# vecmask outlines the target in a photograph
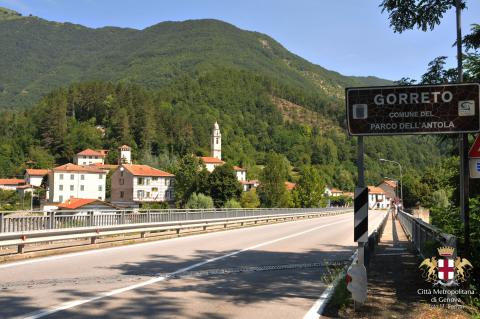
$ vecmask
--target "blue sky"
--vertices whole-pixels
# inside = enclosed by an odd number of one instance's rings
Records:
[[[243,29],[257,31],[270,35],[291,51],[312,62],[347,75],[372,75],[394,80],[404,77],[419,78],[424,72],[429,61],[440,55],[450,56],[450,65],[455,66],[455,49],[451,47],[455,39],[455,17],[453,9],[445,15],[441,25],[431,32],[411,31],[396,35],[390,28],[386,13],[382,14],[378,5],[382,0],[359,1],[355,0],[243,0],[239,1],[221,0],[32,0],[0,0],[0,5],[18,11],[23,14],[32,14],[48,20],[77,23],[91,27],[114,26],[142,29],[162,21],[177,21],[189,19],[212,18],[219,19],[233,24]],[[467,0],[468,10],[463,13],[462,22],[464,32],[468,31],[471,23],[480,23],[480,0]]]

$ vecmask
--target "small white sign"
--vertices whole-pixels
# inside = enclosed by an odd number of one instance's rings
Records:
[[[475,114],[475,101],[473,100],[466,100],[464,101],[459,101],[458,104],[458,115],[461,116],[474,116]]]
[[[353,107],[353,119],[367,119],[368,115],[368,108],[367,104],[354,104]]]
[[[470,172],[470,178],[474,179],[479,178],[480,178],[480,158],[473,158],[471,159],[470,160],[469,170]]]

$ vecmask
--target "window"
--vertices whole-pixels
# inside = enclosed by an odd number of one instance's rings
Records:
[[[164,180],[165,182],[165,186],[168,186],[169,185],[168,182],[169,181],[166,177]]]
[[[89,159],[92,159],[92,156],[89,156]]]
[[[74,174],[70,174],[70,180],[74,180]]]
[[[84,191],[84,185],[80,185],[80,191]]]
[[[137,178],[137,184],[140,185],[144,185],[144,178]]]
[[[122,170],[120,173],[121,178],[122,177],[124,176],[124,172]]]
[[[59,185],[59,190],[62,191],[63,191],[63,185]]]
[[[152,181],[158,181],[158,177],[152,177]]]
[[[98,156],[95,156],[95,159],[98,159]]]
[[[146,192],[146,198],[150,198],[150,192]]]
[[[85,179],[85,175],[82,174],[80,177],[82,177],[79,179],[84,180]]]
[[[144,195],[144,191],[142,190],[138,190],[137,193],[137,198],[139,199],[143,199]]]
[[[84,165],[88,164],[84,161],[83,164]]]
[[[61,194],[59,197],[59,202],[63,202],[63,197]]]
[[[216,140],[216,144],[219,144],[219,138],[217,136]]]
[[[124,198],[124,191],[120,191],[120,198]]]
[[[99,179],[103,179],[103,174],[99,174]]]
[[[102,185],[98,185],[98,191],[102,191],[103,189]]]
[[[60,180],[63,180],[64,175],[62,174],[60,174],[59,177]]]
[[[150,178],[146,178],[145,181],[146,181],[146,185],[150,185]]]
[[[74,191],[74,185],[70,185],[70,191]]]
[[[158,188],[157,187],[153,187],[152,190],[152,192],[158,192]]]
[[[124,179],[122,178],[119,179],[119,184],[122,185],[124,185]]]
[[[100,200],[102,200],[102,197],[100,196],[97,198]]]

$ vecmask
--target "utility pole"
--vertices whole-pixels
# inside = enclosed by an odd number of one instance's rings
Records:
[[[460,211],[464,225],[464,255],[468,258],[470,255],[470,232],[469,209],[469,176],[468,153],[468,133],[460,133],[459,136],[460,172],[459,171],[460,183]],[[456,0],[456,30],[457,38],[456,42],[457,46],[457,72],[458,74],[457,83],[463,83],[463,65],[462,61],[463,57],[462,48],[461,15],[461,0]]]

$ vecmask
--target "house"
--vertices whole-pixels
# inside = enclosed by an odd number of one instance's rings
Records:
[[[48,175],[49,171],[48,169],[26,169],[24,176],[25,183],[36,187],[40,187],[45,176]]]
[[[213,172],[213,171],[217,166],[221,166],[225,164],[225,162],[220,159],[213,157],[200,157],[200,160],[205,164],[206,168],[209,172]]]
[[[369,186],[368,185],[369,209],[386,209],[390,208],[390,201],[387,197],[385,193],[381,188],[374,186]]]
[[[332,188],[331,191],[331,196],[334,197],[342,196],[344,192],[341,190],[334,188]]]
[[[243,191],[246,192],[252,189],[258,187],[259,183],[258,180],[246,180],[244,181],[240,181],[241,185],[242,183]]]
[[[90,165],[98,163],[104,164],[106,155],[107,155],[108,151],[104,150],[98,150],[86,149],[74,155],[74,163],[77,165]]]
[[[108,210],[117,209],[117,207],[111,204],[101,200],[97,199],[73,198],[69,198],[64,202],[57,205],[58,210],[80,210],[91,211]]]
[[[61,203],[70,198],[95,198],[101,200],[105,200],[106,179],[106,173],[102,170],[88,166],[82,166],[70,163],[54,168],[48,173],[49,195],[49,202],[57,202]]]
[[[121,206],[132,207],[144,202],[169,202],[174,200],[174,175],[170,173],[145,165],[129,164],[122,164],[112,173],[112,187],[111,202]]]
[[[10,178],[6,179],[0,179],[0,189],[3,190],[17,190],[18,187],[26,185],[25,180],[23,179],[17,179]]]
[[[394,201],[398,199],[398,197],[396,193],[397,191],[397,182],[393,180],[385,180],[376,187],[378,187],[382,189],[385,193],[387,198],[391,201]]]
[[[289,191],[293,191],[291,190],[295,189],[296,185],[296,183],[294,183],[286,181],[285,183],[286,189]]]
[[[234,166],[233,168],[236,174],[237,180],[241,182],[247,180],[246,176],[247,170],[238,166]]]

